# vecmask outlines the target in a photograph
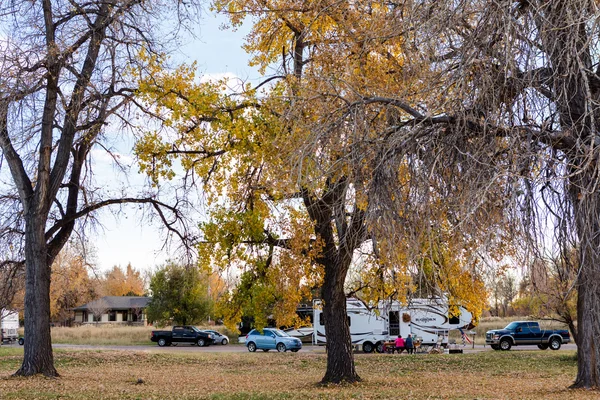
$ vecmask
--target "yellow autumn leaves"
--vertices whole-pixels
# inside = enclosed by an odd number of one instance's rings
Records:
[[[320,1],[218,0],[213,5],[216,11],[227,13],[233,26],[241,24],[245,17],[252,17],[253,26],[244,46],[263,74],[277,66],[276,77],[258,91],[247,86],[232,94],[225,81],[198,83],[194,64],[165,72],[162,60],[142,55],[149,67],[140,84],[140,95],[162,119],[161,129],[149,130],[136,147],[140,168],[156,182],[174,177],[173,159],[204,180],[210,220],[202,225],[204,235],[200,250],[202,267],[219,272],[234,268],[240,285],[226,294],[220,308],[231,325],[243,315],[253,315],[259,327],[270,314],[280,326],[294,323],[296,304],[311,299],[323,281],[323,269],[317,262],[323,245],[306,211],[300,192],[323,196],[331,182],[349,182],[349,189],[337,206],[337,214],[357,210],[372,214],[382,213],[374,195],[374,174],[385,158],[389,128],[415,117],[404,107],[389,106],[397,99],[416,104],[439,103],[422,89],[425,81],[436,69],[427,64],[427,57],[416,50],[410,21],[403,16],[415,5],[409,1],[399,5],[381,1],[334,2]],[[392,295],[402,300],[415,288],[410,278],[416,268],[431,267],[430,279],[457,304],[462,304],[478,315],[486,299],[481,279],[468,264],[472,260],[457,249],[465,243],[456,236],[438,240],[438,248],[397,243],[403,235],[383,235],[378,242],[382,249],[360,268],[361,295],[372,302]],[[388,181],[393,204],[411,199],[412,170],[401,162],[394,173],[396,181]],[[384,233],[376,225],[390,223],[384,218],[368,218],[369,237]],[[332,224],[332,231],[339,235],[343,226]],[[436,217],[447,218],[443,207]],[[403,210],[397,208],[394,212],[401,217]],[[346,239],[338,237],[336,246]]]

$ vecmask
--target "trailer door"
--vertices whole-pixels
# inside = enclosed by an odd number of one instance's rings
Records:
[[[404,338],[406,338],[410,333],[411,335],[411,319],[412,317],[410,311],[406,310],[404,310],[400,312],[400,334]]]
[[[398,336],[400,333],[400,322],[399,311],[389,311],[388,315],[389,327],[389,335],[393,337]]]

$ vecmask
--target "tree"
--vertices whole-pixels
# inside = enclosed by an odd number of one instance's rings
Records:
[[[148,319],[161,323],[171,323],[185,325],[196,324],[207,319],[210,314],[212,302],[209,297],[206,276],[202,276],[198,268],[191,266],[182,266],[172,263],[168,263],[153,274],[150,280],[150,290],[152,297],[147,308]]]
[[[70,324],[73,312],[72,309],[83,304],[85,304],[97,297],[95,286],[88,273],[88,265],[83,254],[78,247],[71,243],[65,246],[55,259],[52,266],[51,282],[50,287],[50,316],[52,321],[57,321],[63,324]]]
[[[526,304],[530,314],[539,318],[550,319],[567,325],[576,343],[578,335],[576,323],[577,317],[577,297],[576,280],[579,267],[579,257],[577,249],[572,249],[566,254],[557,258],[545,259],[536,259],[530,269],[529,276],[525,277],[520,292],[519,304]]]
[[[541,249],[540,258],[552,250],[564,255],[574,244],[579,250],[577,281],[578,369],[574,387],[600,388],[600,325],[595,314],[600,302],[599,267],[600,225],[598,179],[598,98],[600,94],[597,45],[599,36],[598,27],[592,23],[598,16],[597,2],[592,0],[558,1],[523,1],[487,2],[479,1],[465,2],[441,1],[420,3],[412,17],[421,24],[415,26],[415,33],[438,75],[439,93],[444,104],[437,108],[427,108],[420,122],[428,131],[429,138],[444,133],[445,147],[452,143],[476,162],[478,175],[494,170],[496,178],[489,182],[504,182],[506,205],[511,211],[513,228],[520,225],[532,251]],[[470,191],[470,195],[477,199],[483,198],[487,193]],[[554,237],[548,238],[547,232],[554,232]],[[427,117],[441,114],[444,118]]]
[[[24,283],[24,272],[22,263],[17,264],[7,263],[0,268],[0,309],[13,308],[13,302],[18,293],[23,291]]]
[[[93,301],[88,305],[88,309],[92,314],[94,316],[94,320],[97,324],[97,322],[101,322],[102,319],[102,315],[106,313],[109,309],[109,306],[107,302],[102,298]]]
[[[144,282],[141,275],[141,272],[136,270],[129,263],[124,272],[120,266],[115,266],[105,274],[105,276],[100,283],[102,287],[101,291],[104,296],[141,296],[144,292]]]
[[[137,55],[142,49],[149,54],[164,50],[174,36],[153,29],[169,16],[177,16],[178,26],[197,11],[195,1],[189,2],[182,8],[180,2],[167,0],[149,3],[139,0],[84,1],[36,0],[31,2],[3,1],[0,6],[0,24],[2,28],[0,70],[0,144],[2,161],[8,166],[12,182],[2,187],[0,210],[2,217],[2,247],[15,246],[12,252],[2,254],[6,262],[13,253],[20,257],[14,261],[25,264],[25,343],[23,363],[16,374],[56,376],[50,338],[50,293],[51,265],[74,231],[84,231],[87,222],[93,221],[96,212],[103,207],[128,203],[145,204],[152,207],[171,232],[175,232],[181,216],[173,207],[159,201],[155,192],[138,195],[125,192],[115,195],[94,185],[94,176],[92,172],[94,149],[108,152],[118,167],[126,170],[119,162],[111,140],[118,137],[119,121],[126,123],[132,115],[126,113],[126,106],[132,104],[135,87],[128,66],[140,66]],[[186,240],[186,234],[181,232],[180,237]]]
[[[263,72],[281,57],[279,75],[266,78],[267,91],[245,87],[242,94],[223,95],[227,82],[194,84],[194,67],[184,66],[169,75],[158,67],[152,78],[141,83],[141,90],[174,132],[150,132],[136,147],[144,171],[156,180],[173,177],[172,158],[179,158],[183,166],[204,180],[212,218],[203,225],[204,241],[200,249],[206,269],[216,266],[221,272],[231,266],[243,269],[238,286],[226,300],[229,324],[251,311],[259,327],[272,312],[280,326],[293,322],[293,311],[302,298],[310,298],[313,289],[320,288],[328,337],[327,370],[322,382],[353,382],[361,380],[355,369],[346,314],[345,282],[352,263],[358,263],[364,248],[372,256],[363,267],[377,272],[373,300],[404,296],[410,284],[409,269],[422,267],[425,254],[433,282],[444,281],[453,288],[457,303],[480,304],[482,285],[474,261],[485,247],[500,248],[507,233],[503,230],[502,185],[488,187],[496,175],[481,175],[489,194],[477,200],[490,208],[463,208],[471,193],[463,191],[472,172],[470,158],[455,147],[438,158],[430,156],[429,149],[449,149],[420,139],[425,133],[419,123],[448,123],[447,117],[429,119],[400,97],[424,103],[439,100],[420,97],[430,70],[419,53],[414,57],[415,65],[408,65],[413,49],[410,32],[399,28],[403,17],[402,8],[394,3],[297,1],[238,1],[216,3],[217,8],[227,11],[234,25],[250,14],[257,20],[245,46]],[[458,252],[444,252],[444,245]],[[435,227],[446,225],[440,234]],[[411,2],[405,2],[408,16]]]

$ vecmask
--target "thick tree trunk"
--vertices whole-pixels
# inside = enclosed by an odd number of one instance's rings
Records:
[[[588,74],[593,68],[587,24],[590,17],[588,3],[572,1],[537,1],[536,5],[538,26],[545,50],[549,57],[553,71],[553,90],[562,130],[572,136],[574,145],[569,149],[560,149],[566,153],[569,176],[568,195],[573,206],[574,222],[579,243],[579,273],[577,277],[578,300],[577,309],[578,321],[576,342],[578,347],[578,373],[573,387],[580,388],[600,389],[600,294],[600,194],[598,190],[598,154],[596,142],[598,137],[597,125],[598,113],[597,108],[598,92],[591,87]]]
[[[344,291],[344,285],[347,268],[340,268],[340,266],[333,263],[325,266],[325,277],[322,289],[322,297],[324,302],[323,313],[325,319],[324,323],[327,337],[326,345],[327,357],[327,368],[326,373],[322,380],[323,384],[329,383],[356,382],[362,380],[356,372],[353,357],[351,340],[346,311],[346,297]]]
[[[576,223],[580,242],[580,269],[577,281],[578,295],[577,313],[578,317],[577,335],[578,367],[577,377],[572,387],[577,388],[600,389],[600,312],[600,260],[600,195],[596,192],[586,193],[586,183],[593,182],[585,178],[585,173],[576,177],[577,182],[571,182],[572,189]],[[592,174],[591,179],[595,179]]]
[[[55,369],[51,342],[50,323],[50,269],[47,256],[44,224],[34,216],[29,215],[27,221],[25,245],[26,267],[25,313],[24,317],[25,325],[25,333],[24,356],[22,366],[14,375],[25,376],[40,374],[51,377],[55,377],[59,375]]]

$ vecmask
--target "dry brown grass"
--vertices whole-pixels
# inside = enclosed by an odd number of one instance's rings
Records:
[[[146,327],[136,326],[94,325],[86,325],[75,327],[54,327],[51,331],[52,339],[53,343],[85,344],[94,345],[125,345],[146,344],[150,343],[150,333],[154,328],[150,326]]]
[[[83,344],[90,345],[131,345],[150,344],[151,330],[161,329],[170,330],[170,327],[160,328],[149,326],[126,326],[99,324],[91,324],[75,327],[56,327],[52,328],[52,339],[53,343]],[[237,343],[237,335],[225,330],[223,327],[205,326],[199,326],[200,329],[213,329],[224,333],[230,337],[232,343]]]
[[[416,355],[356,354],[357,370],[365,382],[351,385],[321,387],[316,384],[321,378],[325,368],[325,355],[321,353],[200,353],[176,354],[163,352],[67,351],[56,353],[56,363],[62,377],[58,379],[47,379],[43,377],[21,378],[9,377],[19,367],[22,349],[0,349],[0,397],[7,400],[60,398],[83,399],[298,399],[393,399],[397,398],[414,399],[598,399],[598,393],[567,390],[575,375],[576,365],[573,352],[530,352],[526,351],[492,352],[458,355]],[[144,382],[137,384],[139,378]]]

